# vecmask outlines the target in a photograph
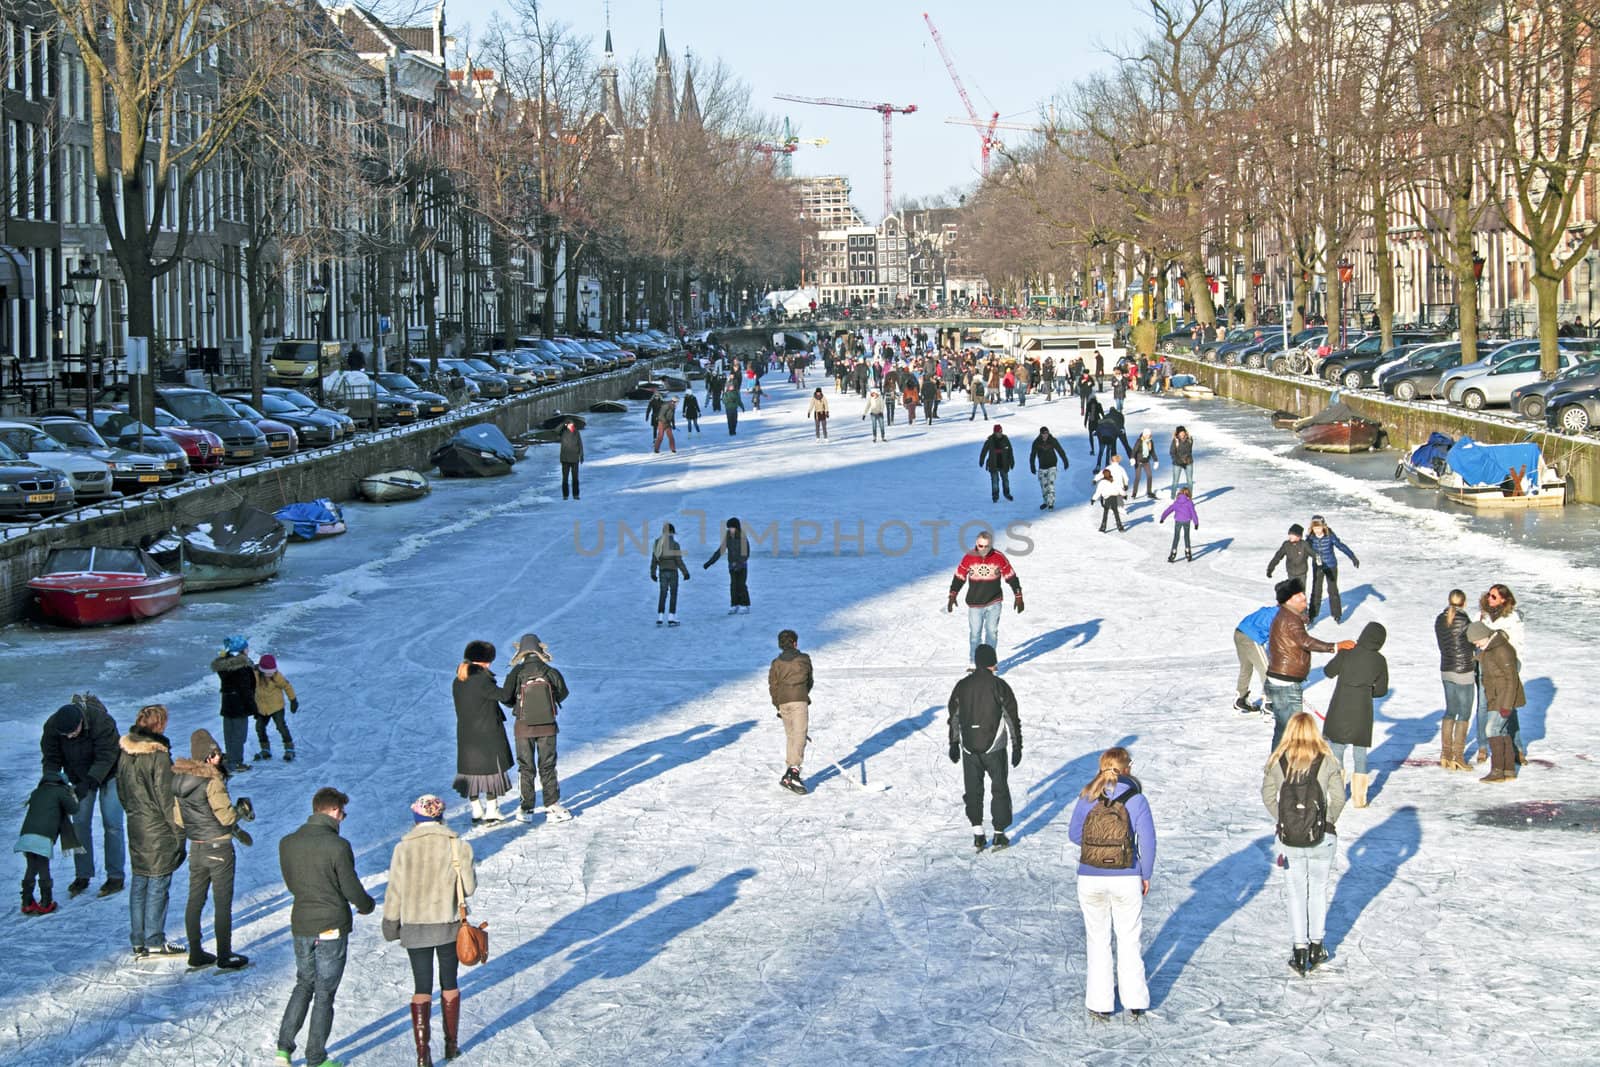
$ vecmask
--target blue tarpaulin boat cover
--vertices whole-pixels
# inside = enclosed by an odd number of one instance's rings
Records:
[[[1453,438],[1441,432],[1436,431],[1431,433],[1427,441],[1412,452],[1410,462],[1415,468],[1423,470],[1431,469],[1440,470],[1455,442]]]
[[[306,540],[315,538],[321,526],[342,521],[342,512],[331,500],[323,498],[314,501],[293,503],[278,509],[274,514],[277,519],[290,525],[295,537]]]
[[[1500,485],[1512,471],[1524,468],[1528,479],[1536,483],[1542,454],[1537,444],[1527,443],[1487,445],[1478,443],[1464,436],[1451,449],[1447,458],[1448,467],[1457,473],[1468,485]]]

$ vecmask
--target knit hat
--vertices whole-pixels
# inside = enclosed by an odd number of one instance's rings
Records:
[[[271,673],[277,671],[277,663],[274,655],[270,654],[263,654],[258,661],[258,665],[260,670],[267,673]]]
[[[995,424],[993,428],[993,432],[998,433],[1002,433],[1002,424]]]
[[[84,724],[85,716],[83,709],[71,703],[60,706],[47,722],[47,731],[62,736],[68,736],[77,731]]]
[[[1296,578],[1289,578],[1277,583],[1275,587],[1276,602],[1281,606],[1295,596],[1304,592],[1304,583],[1302,579]]]
[[[1304,536],[1304,529],[1301,524],[1295,523],[1288,528],[1288,533],[1295,536]]]
[[[423,794],[410,807],[417,823],[442,820],[445,810],[445,802],[439,797],[432,794]]]
[[[223,647],[224,652],[230,655],[237,655],[243,653],[248,647],[248,639],[241,635],[229,635],[224,638]]]
[[[1465,635],[1469,642],[1475,643],[1490,637],[1495,631],[1486,624],[1480,621],[1474,621],[1468,625]]]
[[[975,652],[974,661],[977,668],[982,669],[995,667],[997,663],[997,653],[993,646],[986,644],[979,644]]]
[[[191,759],[197,762],[205,762],[213,755],[219,753],[220,749],[215,740],[208,730],[202,728],[193,732],[191,736]]]

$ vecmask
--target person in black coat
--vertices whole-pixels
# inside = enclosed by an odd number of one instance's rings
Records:
[[[239,635],[230,635],[224,639],[223,650],[211,661],[211,668],[219,677],[224,738],[223,743],[224,757],[230,774],[251,769],[244,757],[249,725],[257,710],[256,695],[256,666],[249,656],[247,639]]]
[[[686,433],[695,432],[700,432],[699,421],[701,408],[698,400],[691,390],[685,393],[682,409],[682,414],[685,421]]]
[[[1049,427],[1041,427],[1039,432],[1030,449],[1030,472],[1036,473],[1040,483],[1042,498],[1040,510],[1054,509],[1058,457],[1061,469],[1069,468],[1069,462],[1059,442],[1050,432]]]
[[[1324,739],[1329,743],[1334,761],[1342,767],[1345,747],[1353,747],[1353,772],[1350,777],[1351,797],[1355,807],[1366,807],[1370,776],[1367,770],[1367,752],[1371,748],[1375,698],[1387,696],[1389,686],[1387,662],[1381,651],[1386,638],[1386,629],[1378,622],[1370,622],[1364,627],[1353,648],[1337,652],[1324,666],[1324,675],[1337,680],[1323,728]]]
[[[1118,409],[1114,408],[1103,412],[1095,427],[1094,434],[1098,444],[1096,467],[1102,469],[1110,463],[1113,455],[1119,454],[1117,447],[1120,442],[1122,448],[1120,455],[1131,455],[1133,450],[1131,443],[1127,440],[1123,413]]]
[[[73,818],[79,806],[71,788],[59,772],[46,772],[36,789],[30,794],[19,838],[14,850],[25,854],[25,871],[22,886],[21,912],[25,915],[49,914],[59,909],[53,897],[53,881],[50,869],[51,856],[58,837],[64,852],[75,851],[78,847],[73,828]],[[36,901],[34,894],[36,884],[40,895]]]
[[[1022,734],[1016,698],[1010,686],[996,675],[997,653],[991,644],[979,644],[974,655],[975,669],[955,685],[948,703],[949,754],[951,762],[963,765],[965,808],[974,837],[974,847],[981,850],[987,847],[983,824],[983,802],[986,777],[991,788],[991,815],[996,849],[1009,846],[1006,831],[1013,817],[1006,758],[1007,743],[1009,739],[1011,768],[1019,765],[1022,753]]]
[[[511,784],[509,772],[513,765],[512,752],[505,733],[505,718],[499,703],[500,690],[491,669],[496,653],[493,643],[474,640],[467,644],[452,687],[457,723],[457,772],[452,788],[471,801],[473,822],[502,820],[498,798],[509,791]]]
[[[749,613],[750,600],[747,582],[750,551],[748,540],[742,531],[741,520],[731,516],[726,522],[723,537],[717,549],[703,565],[703,569],[708,569],[726,554],[730,585],[730,614]]]
[[[1009,438],[1005,435],[1001,424],[995,424],[992,433],[985,439],[980,451],[979,464],[981,469],[985,469],[990,473],[992,500],[998,503],[1002,490],[1007,501],[1013,499],[1009,486],[1009,472],[1014,466],[1014,452]]]
[[[570,479],[570,491],[571,499],[580,499],[579,467],[584,461],[584,449],[580,431],[574,421],[568,421],[562,424],[559,436],[559,457],[562,475],[562,486],[563,500],[568,499]],[[651,420],[653,426],[654,417],[652,413]]]
[[[124,811],[115,781],[120,759],[119,729],[102,702],[92,694],[76,694],[71,703],[62,706],[49,718],[41,735],[42,772],[46,778],[64,773],[77,799],[74,822],[75,836],[82,848],[74,854],[75,876],[68,893],[74,897],[88,888],[95,873],[93,850],[93,811],[98,800],[103,834],[106,880],[100,890],[101,897],[121,891],[125,885],[125,844]]]

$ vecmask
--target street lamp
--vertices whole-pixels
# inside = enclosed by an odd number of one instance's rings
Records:
[[[217,293],[213,290],[208,290],[205,300],[205,304],[208,322],[208,340],[217,353],[214,361],[207,359],[207,368],[210,372],[211,386],[214,392],[216,387],[215,378],[215,371],[210,371],[211,367],[220,367],[220,347],[215,325],[215,319],[217,303]]]
[[[95,380],[94,367],[94,341],[92,333],[93,322],[103,282],[92,261],[88,259],[80,259],[76,270],[69,273],[69,287],[63,294],[63,300],[76,307],[82,312],[83,334],[83,354],[85,378],[85,418],[92,427]],[[72,300],[67,300],[67,292],[72,293]]]
[[[405,356],[409,359],[409,306],[413,296],[414,288],[412,280],[408,273],[402,271],[398,278],[396,289],[401,331]]]
[[[1347,338],[1346,331],[1345,300],[1346,294],[1353,277],[1354,266],[1348,259],[1342,257],[1337,264],[1338,276],[1341,283],[1340,300],[1338,310],[1339,319],[1338,334],[1340,346],[1344,348]]]
[[[321,344],[322,340],[321,325],[327,305],[328,294],[326,288],[319,283],[315,282],[304,291],[308,312],[311,317],[318,399],[319,406],[325,402],[325,395],[321,359]]]

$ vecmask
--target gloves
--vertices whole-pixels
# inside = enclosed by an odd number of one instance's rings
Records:
[[[947,613],[953,613],[956,603],[957,598],[956,594],[953,593],[949,595],[947,603]]]
[[[703,564],[703,569],[708,569],[712,565],[712,561],[708,561]]]
[[[254,821],[255,817],[255,812],[252,801],[247,797],[241,797],[235,802],[234,807],[235,814],[238,819],[245,822]]]
[[[683,573],[683,580],[687,583],[690,579],[690,575],[687,573]]]
[[[1353,557],[1352,558],[1352,563],[1355,568],[1359,569],[1360,565],[1359,560]]]
[[[299,705],[298,698],[292,698],[290,701],[290,711],[292,714],[298,712]]]
[[[949,758],[952,763],[960,763],[960,749],[959,742],[955,741],[951,741],[949,747]]]
[[[74,787],[74,792],[76,796],[80,801],[85,799],[98,787],[98,783],[91,777],[86,777]]]
[[[659,579],[657,571],[653,568],[650,573],[650,581],[658,581]]]
[[[253,845],[253,839],[251,835],[241,827],[236,824],[231,831],[233,837],[237,839],[243,844],[247,846]]]
[[[1266,574],[1268,578],[1273,578],[1273,569],[1269,567],[1267,570]]]
[[[1014,602],[1015,611],[1020,614],[1024,611],[1024,603],[1022,594],[1018,593],[1015,597]]]
[[[1022,758],[1022,748],[1020,744],[1016,744],[1012,749],[1010,761],[1010,765],[1013,769],[1019,766]]]

